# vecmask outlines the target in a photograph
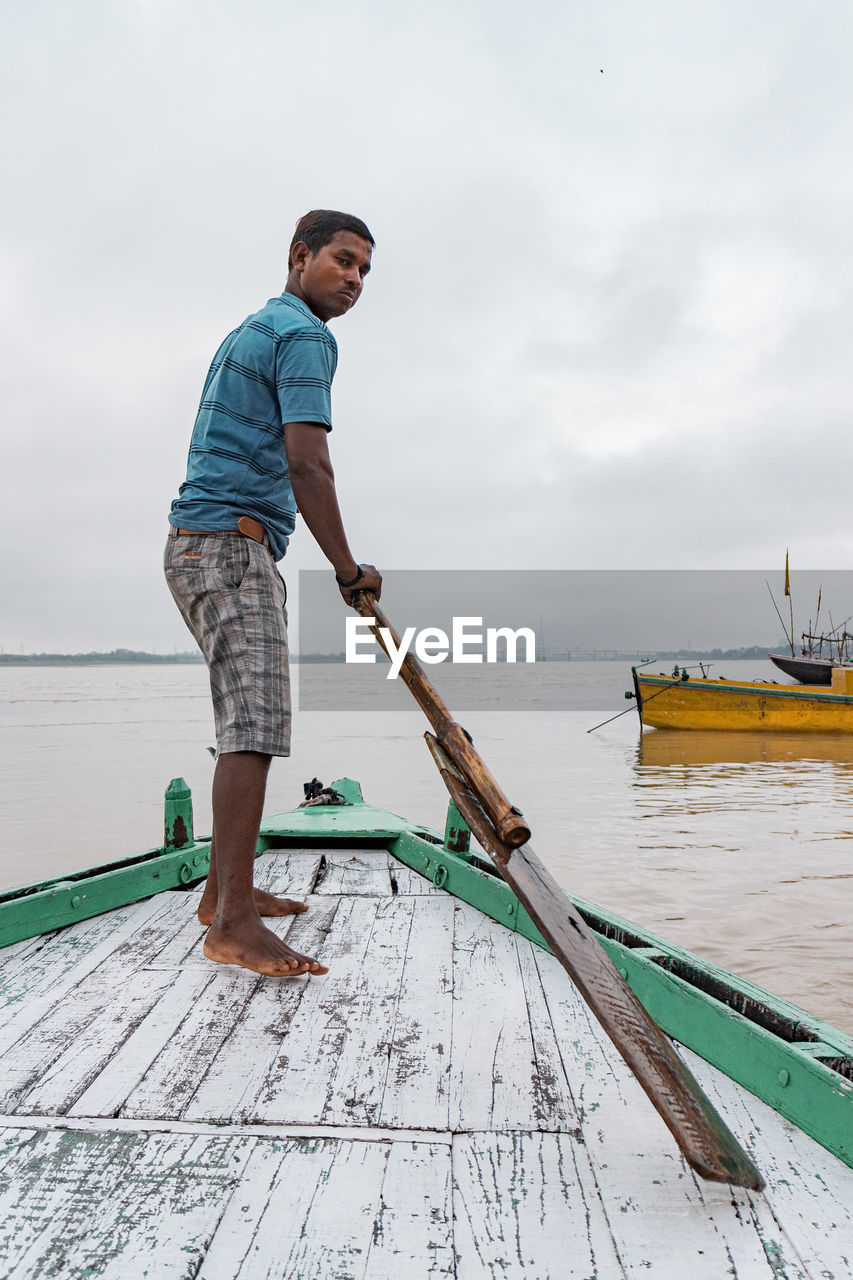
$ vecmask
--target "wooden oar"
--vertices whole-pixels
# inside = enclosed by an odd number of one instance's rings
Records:
[[[455,722],[415,657],[406,655],[400,674],[431,722],[436,735],[425,735],[444,782],[463,818],[525,908],[672,1133],[690,1166],[705,1178],[758,1190],[764,1186],[762,1177],[664,1035],[644,1009],[576,909],[527,843],[530,834],[518,810],[510,804],[475,750],[467,733]],[[355,599],[362,616],[376,618],[378,639],[388,651],[379,628],[384,628],[398,650],[400,641],[371,594],[363,592]]]

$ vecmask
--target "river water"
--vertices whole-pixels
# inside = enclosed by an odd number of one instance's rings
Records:
[[[648,731],[641,736],[636,714],[622,698],[631,676],[625,663],[541,663],[511,675],[529,682],[522,709],[514,709],[505,684],[506,668],[497,668],[463,715],[454,699],[456,671],[446,666],[431,673],[512,801],[522,807],[534,831],[533,843],[562,885],[745,976],[853,1033],[853,738]],[[162,839],[162,794],[171,777],[183,776],[193,789],[197,834],[209,832],[212,724],[203,666],[0,668],[0,887],[9,887],[155,847]],[[291,808],[301,800],[303,780],[357,777],[368,801],[441,829],[447,800],[422,739],[426,721],[401,690],[401,710],[339,711],[351,668],[325,667],[329,709],[297,714],[292,758],[272,763],[267,813]],[[770,664],[725,662],[714,673],[738,679],[773,679]],[[590,734],[589,728],[627,708],[629,713]],[[359,678],[382,680],[378,667]]]

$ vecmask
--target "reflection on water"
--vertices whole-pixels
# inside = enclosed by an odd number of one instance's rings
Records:
[[[839,1024],[853,1030],[853,932],[850,909],[853,879],[853,740],[837,735],[664,731],[648,730],[637,740],[632,763],[632,790],[638,821],[647,834],[642,846],[674,855],[659,867],[661,874],[677,874],[680,885],[691,872],[700,882],[699,892],[663,920],[672,937],[683,937],[684,943]]]
[[[836,734],[806,734],[741,731],[736,732],[666,729],[645,731],[638,740],[637,761],[639,767],[664,768],[682,764],[687,765],[774,762],[796,763],[804,760],[834,762],[853,771],[853,737]]]
[[[496,679],[492,699],[459,715],[502,787],[532,823],[534,847],[564,887],[763,985],[853,1033],[853,739],[807,735],[640,732],[635,709],[591,735],[587,731],[622,708],[630,674],[624,663],[552,664],[529,670],[531,702],[541,706],[568,696],[572,705],[562,711],[508,710],[504,677]],[[150,848],[162,838],[162,793],[171,776],[183,775],[193,788],[197,832],[209,831],[211,762],[205,748],[213,741],[206,673],[203,667],[0,669],[0,743],[5,767],[0,775],[0,886],[18,884]],[[292,759],[273,763],[267,812],[290,808],[302,799],[302,782],[316,775],[326,781],[347,775],[360,778],[368,801],[441,829],[448,800],[422,740],[425,718],[405,699],[401,711],[344,712],[347,667],[325,667],[326,709],[296,716]],[[733,678],[762,678],[761,665],[726,663],[723,673]],[[457,709],[452,671],[435,677],[450,706]]]

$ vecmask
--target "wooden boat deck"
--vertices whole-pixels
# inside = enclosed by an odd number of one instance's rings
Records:
[[[458,1277],[723,1279],[848,1277],[853,1271],[853,1170],[695,1055],[684,1050],[689,1065],[763,1171],[768,1189],[758,1194],[700,1181],[686,1167],[668,1133],[553,957],[398,863],[383,849],[340,847],[269,851],[257,863],[257,883],[308,898],[310,912],[275,925],[298,949],[318,955],[332,967],[327,978],[273,981],[206,962],[194,913],[200,890],[167,893],[0,951],[0,987],[5,1014],[0,1036],[0,1251],[3,1277],[195,1277],[199,1280]]]

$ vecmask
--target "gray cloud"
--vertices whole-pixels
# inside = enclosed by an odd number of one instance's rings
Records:
[[[853,552],[841,484],[850,459],[851,141],[847,59],[853,16],[840,2],[803,10],[771,4],[533,5],[439,3],[417,13],[376,0],[311,9],[252,0],[242,5],[145,2],[116,6],[89,0],[71,10],[51,1],[6,16],[2,59],[7,129],[2,152],[7,191],[0,213],[4,417],[1,522],[10,551],[1,573],[4,648],[184,647],[189,643],[158,576],[166,510],[180,480],[199,390],[212,350],[233,325],[283,287],[286,246],[297,215],[324,203],[361,212],[378,238],[374,272],[357,311],[335,328],[341,346],[332,447],[356,553],[392,567],[739,567],[778,563],[790,544],[798,564],[840,569]],[[287,558],[288,574],[321,561],[303,532]]]

